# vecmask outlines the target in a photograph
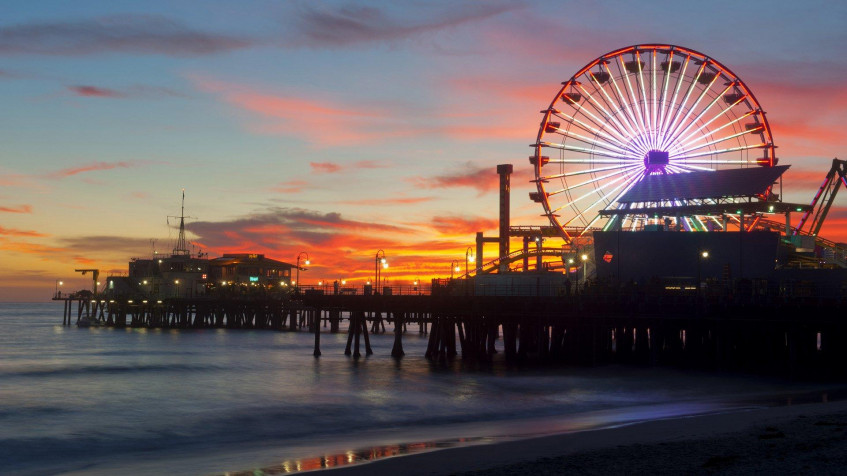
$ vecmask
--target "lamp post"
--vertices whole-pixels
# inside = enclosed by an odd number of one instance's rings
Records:
[[[697,273],[697,278],[696,289],[698,300],[701,294],[701,268],[703,260],[708,259],[710,254],[708,250],[701,250],[698,254]]]
[[[63,285],[63,281],[62,281],[58,279],[56,281],[56,286],[55,295],[58,299],[60,297],[59,292],[59,287]]]
[[[468,264],[471,263],[475,263],[475,255],[472,254],[473,250],[473,246],[468,246],[466,250],[465,261],[465,272],[466,278],[469,277],[469,269]]]
[[[176,297],[180,297],[179,294],[179,283],[180,283],[179,279],[177,279],[174,281],[176,288]]]
[[[420,296],[419,283],[419,279],[416,277],[413,283],[414,287],[413,286],[413,291],[417,291]]]
[[[295,284],[295,293],[299,293],[300,279],[299,281],[300,261],[301,257],[305,255],[305,259],[304,264],[309,266],[310,262],[308,252],[303,251],[297,255],[296,264],[296,276],[294,284]]]
[[[381,269],[388,269],[388,263],[386,259],[384,250],[381,249],[376,252],[375,258],[375,275],[374,273],[375,281],[375,294],[378,293],[379,286],[381,274]]]
[[[587,254],[583,253],[580,257],[583,263],[583,285],[584,287],[587,281],[587,263],[589,258]]]
[[[452,262],[451,260],[451,273],[450,280],[454,279],[454,271],[458,273],[459,271],[460,273],[460,268],[457,260],[453,260]]]

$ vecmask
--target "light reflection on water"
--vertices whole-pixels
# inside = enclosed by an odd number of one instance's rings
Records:
[[[322,334],[320,359],[312,357],[313,334],[241,330],[159,330],[61,327],[61,306],[51,304],[0,305],[0,460],[7,470],[22,472],[80,471],[87,474],[102,474],[129,469],[146,473],[196,474],[269,467],[279,472],[352,463],[457,445],[478,444],[542,434],[576,431],[643,420],[710,412],[819,390],[818,386],[754,377],[685,372],[668,369],[602,367],[593,369],[560,367],[532,368],[455,362],[449,365],[433,364],[423,358],[427,340],[411,324],[404,338],[405,359],[390,359],[394,333],[371,336],[374,355],[357,361],[343,355],[346,334]]]

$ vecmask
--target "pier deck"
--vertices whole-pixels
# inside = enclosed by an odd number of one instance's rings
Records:
[[[498,353],[511,362],[561,362],[582,365],[610,363],[681,366],[804,376],[844,378],[847,374],[847,322],[842,317],[846,305],[842,300],[769,298],[760,296],[737,297],[690,295],[658,295],[591,292],[567,296],[342,295],[306,294],[296,299],[275,297],[183,298],[138,301],[72,296],[56,299],[65,302],[63,324],[71,325],[73,313],[79,323],[120,327],[191,329],[211,328],[307,331],[315,333],[315,356],[320,355],[320,333],[340,332],[342,322],[348,322],[345,353],[358,357],[361,353],[360,339],[364,341],[366,355],[371,353],[368,334],[384,332],[386,323],[394,327],[394,357],[403,357],[402,336],[410,323],[417,324],[419,332],[428,334],[427,359],[446,362],[456,357],[487,363]]]

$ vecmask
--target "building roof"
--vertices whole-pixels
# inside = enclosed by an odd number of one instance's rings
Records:
[[[296,267],[295,265],[265,257],[263,254],[243,253],[245,254],[225,254],[221,257],[210,260],[210,263],[214,266],[225,266],[235,264],[245,264],[266,265],[270,265],[278,267],[287,267],[292,268]]]
[[[678,200],[754,196],[763,192],[771,185],[788,169],[788,165],[769,167],[756,167],[709,171],[701,171],[662,175],[649,175],[635,185],[617,201],[622,203],[651,202],[670,200]]]

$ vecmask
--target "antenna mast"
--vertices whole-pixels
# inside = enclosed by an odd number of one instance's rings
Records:
[[[173,250],[173,256],[190,256],[190,252],[187,248],[185,237],[184,210],[184,205],[185,191],[183,187],[182,192],[182,199],[180,221],[179,235],[176,247]]]

